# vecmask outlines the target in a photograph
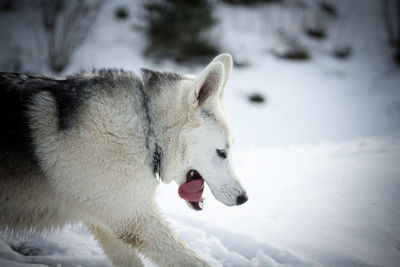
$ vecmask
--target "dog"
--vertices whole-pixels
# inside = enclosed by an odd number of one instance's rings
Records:
[[[157,184],[175,181],[179,186],[178,193],[195,211],[204,208],[202,195],[205,182],[217,200],[229,206],[241,205],[249,198],[234,172],[231,162],[231,152],[233,138],[223,97],[232,69],[232,58],[228,53],[218,56],[197,76],[143,69],[140,77],[133,73],[121,70],[107,69],[73,75],[63,79],[12,73],[0,73],[0,223],[1,231],[10,235],[35,232],[40,233],[60,229],[67,224],[83,223],[97,239],[114,266],[143,266],[138,252],[160,266],[210,266],[207,262],[190,249],[174,232],[160,213],[154,198]]]

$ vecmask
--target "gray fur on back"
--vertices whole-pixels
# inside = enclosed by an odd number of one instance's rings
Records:
[[[32,101],[36,94],[44,92],[50,93],[56,101],[58,125],[59,131],[68,131],[72,126],[78,115],[81,108],[92,96],[96,95],[105,94],[110,95],[118,93],[118,89],[122,86],[132,88],[134,94],[144,94],[144,90],[155,87],[160,87],[159,84],[168,82],[171,83],[181,80],[180,74],[158,72],[145,69],[142,70],[142,79],[133,73],[128,71],[113,69],[101,69],[99,70],[94,70],[90,73],[82,73],[69,76],[65,79],[58,79],[51,77],[13,73],[0,73],[0,168],[11,170],[24,169],[23,166],[32,166],[29,168],[36,168],[38,164],[34,150],[27,112],[32,105]],[[147,99],[143,96],[143,101],[147,103]]]

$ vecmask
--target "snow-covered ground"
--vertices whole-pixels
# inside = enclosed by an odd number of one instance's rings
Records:
[[[176,184],[160,185],[157,195],[159,205],[178,233],[193,248],[216,266],[400,266],[400,72],[390,62],[381,20],[378,1],[337,1],[339,8],[351,7],[347,13],[329,23],[330,34],[326,41],[303,40],[313,49],[312,60],[304,62],[290,62],[274,58],[269,51],[279,43],[270,24],[276,23],[276,10],[261,6],[254,8],[219,6],[216,14],[221,22],[213,33],[221,45],[237,59],[248,63],[247,67],[234,69],[226,94],[226,100],[231,116],[236,138],[235,165],[250,198],[247,204],[229,209],[215,200],[208,189],[205,193],[205,209],[200,212],[191,211],[178,196]],[[137,71],[141,66],[162,70],[198,73],[201,67],[179,66],[167,62],[156,64],[143,58],[140,52],[145,44],[142,36],[131,26],[139,24],[135,15],[140,14],[136,3],[128,0],[106,1],[92,32],[75,55],[72,64],[63,74],[95,67],[118,67]],[[111,266],[97,242],[81,225],[67,227],[64,231],[44,237],[33,236],[27,240],[0,240],[0,266]],[[15,22],[13,30],[3,29],[9,41],[1,44],[2,51],[26,51],[24,30],[33,21],[34,14],[20,7],[12,13],[1,13],[0,24]],[[340,61],[327,53],[336,43],[344,40],[351,44],[354,50],[349,60]],[[115,6],[127,5],[132,13],[128,21],[117,21],[114,17]],[[250,103],[246,97],[255,91],[267,97],[264,104]],[[20,52],[28,70],[34,69],[35,63],[31,52]],[[279,12],[279,16],[287,16],[286,23],[295,23],[295,18]],[[8,53],[2,52],[0,59],[8,58]]]

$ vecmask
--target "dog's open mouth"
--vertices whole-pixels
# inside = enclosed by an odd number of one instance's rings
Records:
[[[186,182],[180,185],[178,191],[179,196],[183,199],[186,200],[191,207],[196,210],[202,210],[203,208],[203,200],[202,195],[204,187],[204,181],[200,174],[195,170],[190,170],[186,175]]]

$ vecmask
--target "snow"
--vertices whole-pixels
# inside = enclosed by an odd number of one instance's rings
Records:
[[[251,198],[245,205],[229,208],[216,201],[207,187],[205,191],[205,209],[200,212],[191,211],[177,193],[178,187],[174,184],[160,186],[157,192],[157,200],[163,212],[181,237],[195,250],[215,266],[396,266],[400,264],[400,109],[400,73],[390,62],[379,12],[379,1],[337,1],[340,8],[351,7],[339,20],[328,22],[332,33],[326,41],[312,41],[302,36],[302,42],[313,48],[311,61],[289,62],[273,57],[269,51],[280,43],[273,29],[281,15],[285,16],[285,25],[295,25],[297,18],[275,7],[235,7],[219,5],[216,11],[220,24],[213,33],[227,52],[231,52],[237,60],[248,63],[248,67],[234,68],[226,93],[226,99],[234,129],[236,141],[234,155],[236,169]],[[182,72],[198,73],[201,67],[177,66],[169,62],[154,63],[142,57],[141,52],[145,44],[139,32],[133,30],[133,25],[139,25],[137,1],[120,0],[105,2],[94,28],[83,45],[74,56],[72,63],[62,75],[95,67],[117,67],[136,71],[141,67]],[[112,266],[101,248],[83,225],[67,226],[63,231],[43,236],[32,236],[26,239],[0,240],[0,266]],[[36,44],[23,42],[28,35],[16,35],[34,21],[34,9],[29,12],[20,7],[13,13],[0,15],[0,24],[16,21],[13,31],[4,28],[0,32],[10,41],[0,44],[3,51],[30,51]],[[353,46],[353,54],[349,60],[337,60],[328,54],[332,46],[348,41]],[[31,71],[40,66],[31,52],[21,52],[25,71]],[[132,14],[127,21],[115,21],[113,11],[120,5],[128,6]],[[267,97],[264,104],[249,103],[247,96],[255,91]],[[1,53],[0,62],[10,62],[10,54]],[[38,72],[50,72],[42,67]],[[144,259],[147,267],[153,264]],[[0,70],[7,70],[3,63]]]
[[[279,253],[295,252],[296,260],[305,260],[306,265],[335,265],[339,263],[346,266],[363,265],[394,266],[399,260],[399,255],[395,248],[398,243],[400,215],[398,208],[400,197],[399,177],[400,141],[398,136],[364,138],[343,142],[281,148],[252,150],[238,154],[236,164],[239,176],[243,177],[250,197],[249,202],[242,206],[228,210],[222,205],[212,200],[212,195],[206,192],[205,210],[200,214],[191,214],[183,204],[170,205],[176,188],[159,195],[161,206],[167,211],[167,215],[176,214],[188,217],[180,220],[198,219],[199,223],[195,224],[196,229],[205,229],[210,235],[218,237],[224,245],[235,251],[239,247],[242,255],[251,260],[259,249],[277,262],[280,262],[269,249],[262,250],[272,244]],[[250,237],[237,236],[233,233],[245,233]],[[284,263],[299,265],[297,261],[292,260]]]

